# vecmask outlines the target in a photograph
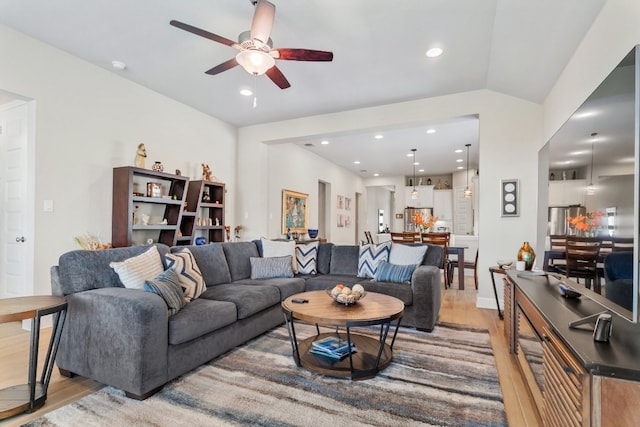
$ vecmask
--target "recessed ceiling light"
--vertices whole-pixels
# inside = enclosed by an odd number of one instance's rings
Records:
[[[461,163],[459,162],[463,162],[463,159],[457,159],[456,162]]]
[[[456,152],[454,153],[460,153],[464,151],[462,149],[458,149],[454,151]]]
[[[249,96],[253,95],[253,91],[247,88],[244,88],[240,90],[240,94],[244,96]]]
[[[373,137],[376,139],[382,139],[385,137],[381,134],[377,134]]]
[[[464,168],[464,166],[458,166],[457,169],[459,170],[463,170]]]
[[[419,172],[423,172],[426,170],[423,169],[419,169]]]
[[[413,153],[409,153],[405,156],[409,157],[413,157]]]
[[[112,62],[112,67],[117,70],[122,71],[126,69],[126,65],[124,62],[116,60],[115,60],[113,61]]]
[[[427,49],[426,56],[431,58],[440,56],[443,52],[444,51],[440,48],[439,48],[435,47],[437,48],[432,48],[428,50]]]
[[[358,164],[360,164],[360,161],[359,160],[355,160],[353,163],[357,165]]]
[[[437,132],[435,129],[429,129],[425,132],[428,134],[433,134]]]
[[[329,143],[330,142],[326,140],[322,140],[321,143],[323,145],[328,145]]]
[[[417,166],[421,163],[417,162],[412,163],[416,166]]]
[[[374,173],[373,176],[378,177],[379,175],[379,173]]]

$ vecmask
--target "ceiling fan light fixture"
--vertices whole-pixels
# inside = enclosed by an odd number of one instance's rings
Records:
[[[260,50],[250,49],[241,51],[236,56],[236,60],[249,74],[256,75],[262,75],[275,65],[275,61],[273,57],[267,53]]]

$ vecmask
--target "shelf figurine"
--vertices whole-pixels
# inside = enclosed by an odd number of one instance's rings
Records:
[[[208,164],[204,163],[202,163],[202,170],[203,168],[202,175],[202,179],[205,181],[212,181],[212,176],[210,168]]]
[[[140,143],[137,148],[137,150],[135,158],[135,167],[141,168],[145,168],[145,160],[147,156],[146,151],[146,149],[144,143]]]

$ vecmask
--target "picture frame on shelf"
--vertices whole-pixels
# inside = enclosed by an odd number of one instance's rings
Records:
[[[503,179],[501,182],[501,200],[500,204],[501,208],[501,217],[517,217],[520,215],[519,206],[519,179]]]
[[[148,182],[147,185],[147,197],[151,197],[158,198],[162,197],[162,184],[158,182]]]
[[[308,203],[309,195],[307,194],[285,189],[282,189],[282,234],[286,234],[288,231],[306,233],[309,225],[309,208]]]

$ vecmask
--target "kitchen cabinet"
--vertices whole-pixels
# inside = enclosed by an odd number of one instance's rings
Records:
[[[405,187],[405,207],[422,208],[433,207],[433,203],[434,185],[423,185],[421,186],[416,186],[415,188],[418,193],[418,198],[414,200],[410,197],[414,187],[411,186]]]
[[[451,223],[453,219],[453,194],[452,190],[449,189],[445,190],[433,190],[433,215],[438,217],[439,220]]]
[[[582,179],[577,179],[575,180],[571,180],[549,181],[549,207],[578,205],[585,206],[586,184],[586,180]]]

